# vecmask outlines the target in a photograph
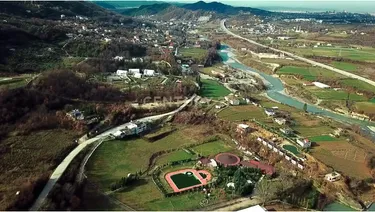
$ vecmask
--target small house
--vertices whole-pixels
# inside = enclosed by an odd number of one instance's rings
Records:
[[[121,76],[125,76],[129,73],[128,72],[127,70],[122,70],[120,69],[116,71],[116,75]]]
[[[265,108],[265,110],[264,110],[267,116],[274,116],[276,114],[274,109],[270,108]]]
[[[285,125],[287,121],[286,119],[282,118],[275,118],[274,120],[277,124],[281,125]]]
[[[336,172],[331,172],[333,173],[330,173],[326,175],[325,174],[325,179],[331,182],[334,182],[340,180],[341,176],[340,174]]]
[[[140,69],[129,69],[129,73],[134,74],[138,73],[139,74],[140,73]]]
[[[280,128],[280,131],[285,135],[292,135],[293,134],[293,130],[289,128]]]
[[[155,75],[155,71],[151,69],[144,69],[144,75],[147,76],[151,77]]]
[[[251,127],[250,129],[249,125],[243,124],[238,124],[237,127],[236,132],[242,134],[246,134],[250,132],[251,131]]]
[[[297,138],[296,141],[300,146],[304,148],[308,148],[311,147],[311,143],[308,139],[304,138]]]
[[[330,88],[330,86],[320,82],[313,82],[314,85],[319,88],[325,89]]]

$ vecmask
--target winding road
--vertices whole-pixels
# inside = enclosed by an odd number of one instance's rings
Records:
[[[36,211],[40,209],[49,194],[59,179],[64,173],[65,171],[76,156],[89,145],[99,140],[107,138],[112,134],[117,131],[124,129],[129,123],[127,123],[113,128],[100,134],[93,138],[87,140],[78,145],[73,151],[69,153],[66,157],[56,168],[50,177],[47,183],[30,209],[32,211]],[[139,119],[133,121],[147,122],[154,121],[166,117],[171,116],[179,112],[184,109],[187,105],[193,101],[196,96],[195,93],[191,98],[185,101],[185,103],[175,110],[170,112],[158,115],[146,117]]]
[[[303,61],[312,65],[327,69],[348,77],[355,79],[357,79],[372,85],[373,86],[375,86],[375,81],[347,72],[327,65],[318,62],[299,56],[292,53],[277,49],[261,44],[249,39],[245,38],[234,33],[227,29],[225,25],[226,19],[222,19],[220,24],[223,31],[237,38],[241,39],[258,46],[272,50],[279,53],[283,53],[283,54],[298,60]]]

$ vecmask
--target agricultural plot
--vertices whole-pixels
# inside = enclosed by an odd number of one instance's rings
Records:
[[[348,92],[339,90],[340,91],[338,91],[331,89],[309,89],[309,91],[313,93],[317,98],[325,100],[344,100],[348,99]],[[368,100],[365,96],[356,94],[354,93],[350,93],[349,95],[349,99],[353,101],[366,101]]]
[[[200,90],[200,95],[204,97],[209,97],[213,98],[222,97],[226,96],[231,93],[229,90],[218,82],[214,80],[201,79],[202,84],[201,91]]]
[[[292,50],[297,52],[301,55],[307,56],[316,55],[330,57],[336,57],[345,58],[358,61],[371,62],[375,62],[375,49],[371,48],[359,49],[354,48],[334,47],[319,47],[315,48],[293,48]]]
[[[375,92],[375,86],[373,86],[365,82],[356,79],[352,79],[346,78],[348,79],[344,79],[340,80],[341,83],[347,86],[348,86],[359,89],[359,90]],[[374,57],[375,59],[375,56]]]
[[[338,141],[334,142],[319,142],[317,146],[312,149],[312,155],[326,164],[332,167],[336,170],[343,172],[353,177],[362,178],[362,179],[370,176],[369,170],[366,166],[366,160],[367,154],[365,150],[357,147],[345,141]]]
[[[332,133],[334,129],[333,129],[330,127],[325,125],[309,126],[302,126],[300,125],[292,128],[300,135],[304,137],[311,137],[324,135]]]
[[[284,75],[294,75],[298,76],[299,75],[303,77],[303,79],[310,81],[316,81],[319,76],[333,78],[340,78],[341,76],[331,71],[326,70],[315,67],[308,67],[290,66],[285,66],[283,67],[277,71],[277,74]]]
[[[367,114],[369,114],[375,112],[375,102],[369,101],[371,102],[356,102],[355,105],[356,111],[361,111]]]
[[[358,68],[356,64],[347,62],[342,62],[334,61],[330,64],[334,67],[345,71],[353,72],[357,71],[357,67]]]

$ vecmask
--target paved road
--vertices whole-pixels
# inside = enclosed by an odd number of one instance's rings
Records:
[[[279,53],[283,53],[283,54],[298,60],[303,61],[310,64],[323,68],[330,70],[348,77],[360,80],[367,83],[372,85],[375,86],[375,81],[347,72],[327,65],[318,62],[299,56],[292,53],[277,49],[261,44],[249,39],[240,36],[230,31],[226,28],[225,23],[226,19],[222,19],[224,20],[221,20],[221,27],[226,33],[231,35],[235,37],[249,42],[255,45],[272,50]]]
[[[129,123],[127,123],[122,125],[115,127],[101,134],[100,134],[93,138],[87,140],[77,146],[56,168],[54,172],[53,172],[44,188],[34,203],[30,210],[33,211],[39,210],[48,195],[58,180],[63,174],[69,165],[78,154],[89,145],[101,139],[105,139],[112,134],[117,131],[125,128]],[[185,108],[197,95],[193,95],[190,99],[186,100],[186,102],[177,109],[173,111],[163,114],[142,118],[134,121],[148,122],[160,119],[169,116],[173,115],[179,112]]]

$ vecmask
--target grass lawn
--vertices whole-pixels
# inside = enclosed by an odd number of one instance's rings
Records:
[[[340,80],[340,82],[347,86],[354,87],[358,89],[366,91],[370,91],[375,92],[375,86],[373,86],[365,82],[355,79],[351,79],[347,78],[349,79],[344,79]]]
[[[205,128],[201,126],[192,126],[187,128],[181,129],[174,132],[160,140],[151,143],[142,139],[124,140],[115,140],[104,142],[94,153],[88,163],[87,168],[88,176],[97,181],[103,190],[107,190],[112,183],[123,177],[135,172],[146,169],[148,164],[149,159],[153,153],[163,150],[175,148],[193,143],[198,142],[200,137],[202,139],[204,138],[202,134],[205,130]]]
[[[222,141],[215,141],[213,142],[212,142],[200,145],[193,148],[191,149],[197,153],[201,155],[208,156],[213,156],[221,152],[227,152],[232,150],[235,149],[231,146]]]
[[[331,127],[323,125],[319,125],[317,126],[312,126],[314,127],[308,126],[297,126],[292,128],[296,131],[297,131],[300,136],[307,137],[319,136],[323,134],[328,134],[333,132],[333,130]]]
[[[184,57],[190,57],[198,59],[205,57],[207,53],[207,50],[199,48],[179,48],[179,54],[180,54]]]
[[[292,153],[297,156],[300,154],[300,153],[297,148],[298,147],[296,147],[293,145],[283,145],[283,148],[288,151]]]
[[[357,65],[352,63],[344,62],[333,61],[332,64],[333,67],[346,71],[350,71],[352,72],[356,71],[358,67],[357,66]]]
[[[179,150],[160,156],[157,160],[157,164],[165,164],[169,162],[176,161],[184,160],[189,159],[194,157],[195,156],[183,150]]]
[[[166,211],[187,210],[194,210],[200,208],[201,208],[200,203],[205,197],[203,193],[199,192],[194,192],[192,193],[188,193],[181,195],[165,198],[152,201],[145,204],[145,208],[148,210],[159,211]]]
[[[317,136],[309,137],[309,140],[313,142],[317,142],[332,141],[337,141],[337,139],[328,135],[320,135],[322,136]]]
[[[267,118],[266,114],[263,112],[261,108],[251,105],[241,105],[239,106],[231,106],[221,111],[218,115],[220,118],[231,121],[240,121],[246,119],[252,119],[254,118],[258,120],[263,120]]]
[[[230,91],[218,82],[214,80],[201,79],[202,84],[201,91],[200,90],[200,95],[204,97],[211,97],[215,98],[218,97],[222,97],[226,96],[231,93]]]
[[[311,92],[320,99],[327,100],[346,100],[348,97],[348,92],[340,90],[338,91],[336,91],[332,89],[310,89]],[[364,96],[359,95],[354,93],[350,93],[349,98],[350,100],[357,101],[367,101],[368,99]]]
[[[340,78],[340,76],[331,71],[330,71],[315,67],[308,67],[290,66],[285,66],[283,67],[277,71],[278,74],[291,75],[301,75],[304,79],[309,81],[313,81],[317,80],[317,77],[320,76],[332,78]]]

